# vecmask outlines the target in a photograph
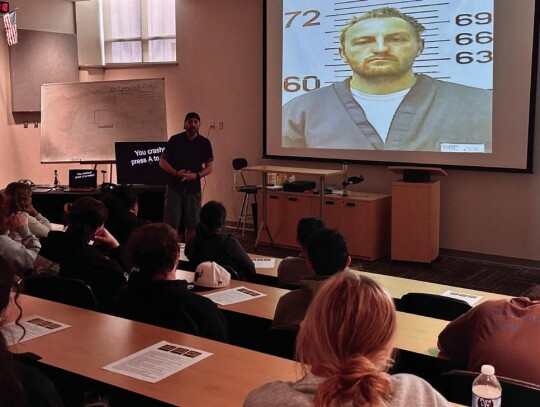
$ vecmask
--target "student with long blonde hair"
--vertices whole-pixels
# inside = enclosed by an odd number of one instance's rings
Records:
[[[46,237],[52,229],[51,223],[35,209],[32,203],[32,191],[31,186],[21,182],[15,182],[8,184],[4,191],[4,194],[8,200],[9,210],[9,214],[24,214],[28,219],[28,227],[31,233],[38,238]],[[20,240],[20,236],[19,238],[15,240]]]
[[[374,281],[353,270],[347,270],[332,276],[319,291],[311,304],[303,321],[297,338],[296,353],[305,374],[298,382],[271,382],[256,389],[247,396],[243,407],[273,406],[288,407],[340,407],[387,407],[400,406],[431,407],[448,406],[446,400],[423,379],[407,374],[391,375],[387,372],[392,363],[391,357],[396,331],[396,315],[393,299]]]
[[[26,216],[21,214],[9,214],[7,206],[7,202],[4,194],[0,193],[0,259],[3,259],[11,269],[15,271],[19,276],[23,277],[29,274],[32,270],[41,247],[39,240],[30,231],[28,227],[28,220]],[[17,234],[20,238],[20,242],[15,241],[11,236]]]

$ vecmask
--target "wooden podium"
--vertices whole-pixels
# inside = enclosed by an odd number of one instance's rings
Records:
[[[392,172],[402,175],[402,180],[392,182],[392,212],[391,235],[391,260],[397,260],[430,263],[438,257],[439,253],[440,192],[440,180],[432,181],[430,176],[447,176],[446,172],[439,168],[398,166],[389,168]]]

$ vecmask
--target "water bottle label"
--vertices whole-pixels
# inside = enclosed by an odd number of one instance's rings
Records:
[[[488,398],[480,397],[473,393],[472,403],[472,407],[501,407],[501,397],[495,398]]]

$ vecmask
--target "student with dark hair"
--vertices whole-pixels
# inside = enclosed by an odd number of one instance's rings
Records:
[[[63,403],[54,386],[37,368],[31,366],[25,361],[24,354],[16,355],[9,352],[6,348],[6,340],[4,335],[11,335],[7,329],[4,334],[0,334],[0,405],[12,407],[62,407]],[[4,314],[9,306],[12,289],[15,293],[11,304],[20,309],[16,324],[20,319],[22,311],[17,301],[19,294],[19,284],[20,280],[13,269],[4,261],[0,258],[0,329],[5,321]]]
[[[223,314],[211,300],[189,291],[185,280],[176,280],[176,271],[180,253],[177,233],[167,224],[147,224],[136,230],[129,239],[125,249],[126,263],[131,271],[130,278],[128,284],[120,290],[114,304],[113,311],[119,316],[220,341],[227,342],[227,326]]]
[[[220,233],[226,219],[226,209],[221,203],[214,201],[210,201],[203,206],[200,213],[200,222],[197,226],[196,231],[196,237],[186,244],[185,253],[189,260],[190,265],[190,269],[194,270],[200,263],[207,261],[213,261],[227,269],[232,270],[237,273],[240,280],[250,280],[255,276],[256,272],[254,264],[236,238],[230,235]]]
[[[39,240],[31,233],[28,227],[28,218],[22,214],[14,214],[8,215],[7,203],[4,195],[0,193],[0,259],[3,259],[12,270],[22,277],[30,273],[34,266],[39,251],[41,247]],[[18,242],[11,238],[10,235],[15,233],[20,237],[22,241]]]
[[[273,320],[272,327],[280,329],[298,330],[300,323],[303,319],[310,303],[317,292],[325,283],[329,276],[347,269],[351,261],[348,251],[347,243],[344,237],[335,229],[331,229],[323,228],[312,233],[308,239],[307,244],[307,264],[315,273],[314,277],[310,278],[305,278],[300,281],[300,288],[283,295],[278,302]]]
[[[298,288],[301,279],[305,277],[314,277],[314,272],[307,264],[307,241],[310,235],[315,231],[324,228],[324,222],[319,218],[313,217],[301,218],[297,225],[297,233],[296,242],[300,245],[301,251],[299,255],[295,257],[289,256],[282,260],[278,267],[277,273],[278,287],[291,288]]]
[[[103,201],[108,210],[108,216],[105,225],[106,229],[116,238],[121,245],[125,244],[134,230],[149,222],[148,220],[140,219],[137,217],[139,208],[138,203],[138,197],[136,192],[131,186],[125,185],[119,185],[107,193],[103,199]]]
[[[348,270],[331,277],[317,294],[308,310],[297,337],[296,346],[296,356],[305,375],[296,382],[275,381],[261,386],[250,393],[244,403],[244,407],[328,407],[332,406],[363,407],[401,407],[449,407],[448,402],[424,380],[409,374],[388,375],[387,371],[392,363],[393,346],[396,334],[397,320],[393,299],[374,281],[353,270]]]
[[[101,309],[106,311],[120,287],[126,283],[126,275],[123,268],[121,249],[119,243],[104,227],[107,216],[107,209],[102,202],[90,197],[84,197],[77,200],[72,206],[67,218],[67,228],[65,232],[51,231],[47,238],[43,239],[40,255],[60,265],[59,277],[75,278],[80,279],[87,283],[93,290]]]
[[[14,182],[9,184],[8,184],[4,191],[4,194],[8,201],[8,213],[15,214],[24,214],[28,220],[28,227],[31,233],[38,238],[46,237],[47,235],[52,229],[51,223],[34,208],[32,204],[32,191],[31,186],[21,182]],[[16,240],[20,240],[20,236],[16,236]]]

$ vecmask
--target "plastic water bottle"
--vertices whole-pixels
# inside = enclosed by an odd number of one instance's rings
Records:
[[[472,388],[472,407],[501,407],[501,401],[502,389],[500,384],[494,374],[495,370],[493,366],[489,365],[483,365],[481,368],[481,374],[473,381]]]

